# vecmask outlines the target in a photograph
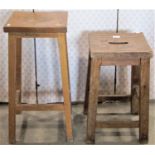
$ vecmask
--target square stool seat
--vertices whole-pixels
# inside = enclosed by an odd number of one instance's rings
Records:
[[[14,12],[7,22],[5,26],[4,27],[4,32],[29,32],[36,33],[34,32],[42,33],[65,32],[67,32],[67,20],[68,14],[69,13],[61,11],[63,12],[34,12],[36,13],[28,12]]]
[[[145,39],[143,33],[122,33],[104,32],[91,32],[89,36],[89,46],[91,57],[95,57],[100,56],[104,58],[133,58],[131,59],[142,58],[151,57],[152,55],[152,51]]]

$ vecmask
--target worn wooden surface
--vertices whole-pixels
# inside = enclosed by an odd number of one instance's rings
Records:
[[[53,33],[55,32],[51,33],[44,33],[36,32],[38,33],[34,32],[9,32],[9,33],[14,35],[18,37],[19,38],[58,38],[58,33]]]
[[[87,78],[85,92],[85,96],[84,109],[84,114],[87,114],[88,113],[88,109],[89,95],[89,90],[90,76],[90,70],[91,66],[90,68],[91,62],[90,64],[91,61],[90,54],[89,52],[88,61],[88,65],[87,69],[88,67],[87,74]]]
[[[66,123],[66,129],[67,137],[69,141],[71,140],[72,142],[73,138],[72,133],[72,128],[71,111],[71,105],[70,88],[69,75],[68,60],[67,45],[66,34],[64,33],[59,33],[58,36],[58,42],[60,53],[61,72],[62,80],[62,85],[64,100],[64,108]]]
[[[95,141],[95,135],[96,119],[97,107],[98,97],[99,81],[100,67],[98,59],[93,59],[91,60],[90,77],[90,82],[89,86],[90,84],[89,99],[88,113],[87,126],[87,142],[90,143],[94,143]]]
[[[21,38],[17,38],[16,47],[16,82],[17,88],[16,88],[18,91],[18,101],[16,103],[20,104],[21,102],[21,95],[22,91],[21,93],[22,88],[21,90],[22,84],[22,77],[20,76],[22,76],[21,72],[22,60],[22,54],[21,56],[22,52],[22,39]],[[17,114],[20,114],[20,112],[16,111]]]
[[[21,42],[21,38],[17,38],[16,47],[16,78],[17,76],[16,80],[17,90],[20,90],[21,92],[21,81],[22,83],[21,77],[22,79],[21,74],[21,70],[22,58],[21,53],[22,55],[21,50],[22,47]]]
[[[117,58],[101,58],[101,60],[100,61],[102,66],[113,66],[111,65],[115,66],[113,65],[122,66],[127,66],[128,64],[133,65],[139,65],[140,64],[140,60],[139,59],[135,59],[134,57],[134,59],[128,58],[119,58],[115,57]]]
[[[102,121],[104,122],[98,121],[96,123],[96,127],[99,128],[138,128],[139,126],[139,121],[133,121],[125,120],[123,121]]]
[[[67,12],[40,13],[22,12],[15,12],[10,18],[4,29],[5,32],[9,32],[9,143],[13,144],[16,140],[16,134],[15,136],[16,129],[15,124],[16,126],[16,114],[24,110],[29,111],[40,111],[59,110],[64,111],[66,120],[65,119],[66,125],[66,133],[68,141],[73,139],[72,134],[71,108],[71,101],[70,92],[68,60],[67,45],[66,37],[67,25]],[[21,59],[22,61],[21,42],[22,38],[33,38],[38,37],[43,38],[47,37],[52,38],[57,38],[59,47],[61,67],[62,82],[64,101],[62,104],[52,104],[54,105],[49,104],[45,105],[39,104],[38,105],[32,104],[18,104],[21,103],[21,85],[22,81],[21,72]]]
[[[133,58],[133,59],[145,57],[149,57],[152,55],[152,51],[148,44],[147,43],[143,34],[144,33],[123,33],[105,32],[93,32],[89,34],[89,42],[91,54],[91,57],[95,57],[112,58],[129,58],[127,59]],[[109,42],[128,42],[128,44],[109,44]],[[120,38],[113,38],[113,36],[120,36]]]
[[[140,102],[139,115],[140,119],[139,132],[139,137],[140,141],[147,141],[148,139],[148,132],[149,116],[149,87],[150,71],[150,60],[148,59],[141,59],[140,74]]]
[[[124,127],[135,128],[139,127],[139,141],[143,141],[148,139],[148,124],[149,120],[148,116],[149,112],[149,90],[150,58],[152,55],[152,50],[148,45],[142,33],[118,33],[118,34],[110,32],[94,32],[89,34],[89,45],[91,61],[91,66],[90,81],[89,85],[90,89],[89,93],[88,110],[88,115],[87,138],[89,144],[95,141],[95,127],[102,128],[102,127],[106,128],[110,128],[114,127],[119,128]],[[99,80],[98,75],[100,66],[104,65],[132,65],[132,83],[131,90],[132,94],[131,95],[131,109],[132,113],[139,113],[139,121],[126,121],[120,120],[122,121],[100,122],[96,121],[97,100],[98,98],[98,86]],[[119,44],[123,42],[125,44]]]
[[[100,102],[104,102],[105,100],[118,101],[116,100],[125,101],[130,101],[131,97],[131,95],[120,95],[122,94],[118,95],[120,94],[116,95],[118,94],[112,95],[114,94],[108,95],[104,95],[100,93],[99,94],[98,101]]]
[[[131,113],[136,114],[138,114],[139,110],[139,92],[140,76],[140,66],[132,66],[131,71]]]
[[[9,46],[8,57],[9,63],[8,67],[9,72],[8,76],[9,82],[9,121],[8,119],[9,125],[9,143],[11,144],[15,143],[16,132],[15,128],[16,130],[15,124],[16,126],[16,115],[15,111],[16,101],[16,87],[17,89],[16,80],[16,44],[17,38],[15,36],[11,35],[10,34],[8,40],[9,40],[8,44]]]
[[[20,105],[16,105],[16,111],[53,111],[51,110],[60,111],[64,111],[64,105],[62,104],[18,104]]]
[[[7,32],[37,32],[42,33],[61,32],[67,32],[67,12],[34,12],[36,13],[30,12],[13,12],[13,13],[7,22],[4,28],[4,31]]]

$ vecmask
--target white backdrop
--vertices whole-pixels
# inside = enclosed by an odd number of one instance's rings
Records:
[[[69,65],[70,73],[71,93],[72,101],[83,101],[84,99],[86,78],[87,73],[88,55],[88,31],[107,30],[116,30],[116,10],[69,10],[68,26],[68,32],[67,37],[68,43]],[[37,48],[38,70],[38,80],[41,86],[39,88],[39,102],[45,102],[58,101],[63,100],[62,96],[61,85],[61,79],[59,61],[59,56],[56,39],[37,39]],[[154,35],[155,35],[154,31],[155,11],[151,10],[120,10],[120,15],[119,30],[127,30],[133,32],[143,32],[148,42],[154,51]],[[35,102],[34,61],[34,54],[33,39],[24,39],[23,42],[22,73],[23,77],[22,82],[23,83],[22,88],[23,93],[22,96],[23,100],[27,102]],[[0,10],[0,102],[8,101],[8,61],[7,34],[3,34],[3,27],[13,10]],[[117,72],[118,76],[117,81],[117,94],[130,94],[130,67],[119,67]],[[100,88],[104,94],[113,94],[113,85],[114,67],[103,67],[101,73],[101,77]],[[155,100],[155,71],[153,66],[155,65],[155,60],[153,57],[151,61],[150,92],[150,98]],[[35,11],[41,11],[40,9]]]

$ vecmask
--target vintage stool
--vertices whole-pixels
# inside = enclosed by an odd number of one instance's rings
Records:
[[[16,140],[16,113],[20,111],[49,111],[51,110],[64,111],[66,123],[66,132],[68,140],[72,140],[72,134],[71,111],[70,91],[69,76],[68,65],[67,44],[66,40],[67,24],[67,16],[68,16],[67,12],[40,12],[36,13],[26,12],[14,12],[4,27],[4,31],[9,33],[8,37],[9,50],[8,54],[9,64],[9,118],[9,143],[13,144]],[[57,38],[60,52],[61,72],[64,101],[63,103],[47,104],[21,104],[21,89],[21,57],[22,53],[21,48],[21,42],[22,38],[38,38],[36,37],[43,38]]]
[[[89,34],[89,61],[88,78],[86,92],[86,100],[85,111],[87,111],[87,105],[88,107],[87,132],[87,143],[95,143],[95,129],[98,128],[139,128],[139,140],[144,142],[148,140],[148,132],[149,110],[149,85],[150,63],[150,58],[152,55],[152,51],[145,39],[143,33],[124,33],[102,32],[93,32]],[[122,120],[124,121],[119,120],[115,121],[105,121],[101,122],[96,120],[97,109],[98,95],[99,80],[100,68],[102,66],[108,66],[113,65],[120,66],[125,65],[131,65],[132,67],[131,104],[131,109],[135,112],[139,112],[139,121]]]

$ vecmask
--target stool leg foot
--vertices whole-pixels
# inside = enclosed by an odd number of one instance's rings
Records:
[[[139,139],[139,142],[142,144],[147,144],[148,142],[148,136],[145,135],[141,135]]]
[[[95,144],[95,140],[93,139],[87,138],[86,140],[86,144]]]
[[[65,114],[66,126],[67,139],[73,139],[72,132],[72,128],[71,113],[71,109],[70,92],[69,75],[68,67],[68,63],[67,48],[66,35],[65,33],[61,33],[58,35],[58,39],[60,54],[61,69],[62,81],[62,85],[64,100],[64,110]]]
[[[74,141],[73,138],[67,138],[67,142],[71,144],[73,144]]]

